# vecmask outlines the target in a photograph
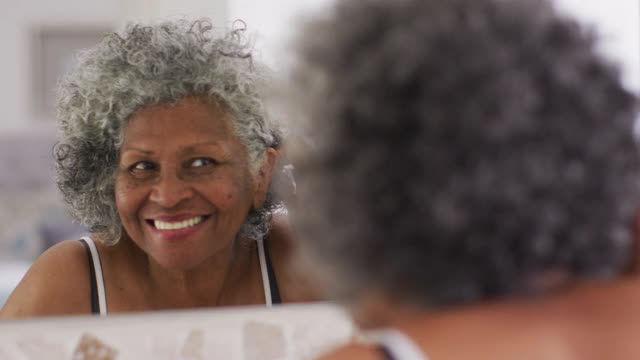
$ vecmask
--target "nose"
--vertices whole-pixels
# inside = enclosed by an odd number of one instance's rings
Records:
[[[193,196],[193,190],[188,182],[185,181],[175,174],[165,173],[159,177],[153,186],[150,196],[150,200],[165,208],[172,208]]]

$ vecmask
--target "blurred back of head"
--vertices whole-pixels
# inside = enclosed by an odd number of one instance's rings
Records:
[[[632,131],[637,100],[621,86],[618,70],[594,51],[594,35],[571,19],[559,15],[546,0],[365,0],[339,2],[328,18],[309,22],[298,44],[299,56],[294,78],[295,97],[291,100],[304,112],[315,147],[300,154],[297,208],[291,212],[307,253],[328,280],[333,296],[351,303],[370,291],[390,294],[397,302],[432,307],[507,297],[531,291],[528,279],[547,272],[561,272],[575,278],[614,277],[627,262],[631,239],[630,223],[638,204],[640,165]]]

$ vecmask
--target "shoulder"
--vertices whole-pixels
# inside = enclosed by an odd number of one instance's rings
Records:
[[[303,266],[296,261],[298,259],[296,242],[286,214],[278,214],[273,217],[272,222],[272,226],[267,239],[267,244],[279,289],[282,297],[283,302],[306,302],[315,301],[320,299],[319,292],[311,275]]]
[[[90,310],[90,282],[87,256],[83,246],[79,241],[69,240],[60,243],[48,249],[35,261],[11,295],[4,306],[0,311],[0,318],[8,318],[53,315],[78,314],[88,314]]]
[[[318,360],[382,360],[383,358],[381,354],[376,349],[371,346],[360,344],[349,344],[318,358]]]

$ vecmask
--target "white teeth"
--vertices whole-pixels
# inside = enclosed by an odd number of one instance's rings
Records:
[[[204,218],[201,216],[196,216],[196,217],[189,219],[177,222],[166,222],[158,220],[154,220],[154,225],[157,229],[162,230],[175,230],[193,226],[202,222]]]

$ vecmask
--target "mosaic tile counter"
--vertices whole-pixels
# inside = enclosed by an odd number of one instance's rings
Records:
[[[0,359],[33,360],[139,360],[143,359],[176,360],[222,359],[227,360],[300,360],[311,359],[320,353],[346,342],[352,337],[354,330],[352,323],[340,308],[329,304],[308,304],[304,305],[287,305],[269,309],[262,307],[233,308],[218,310],[181,311],[123,315],[113,315],[103,318],[89,316],[61,318],[47,318],[28,320],[0,322]]]

